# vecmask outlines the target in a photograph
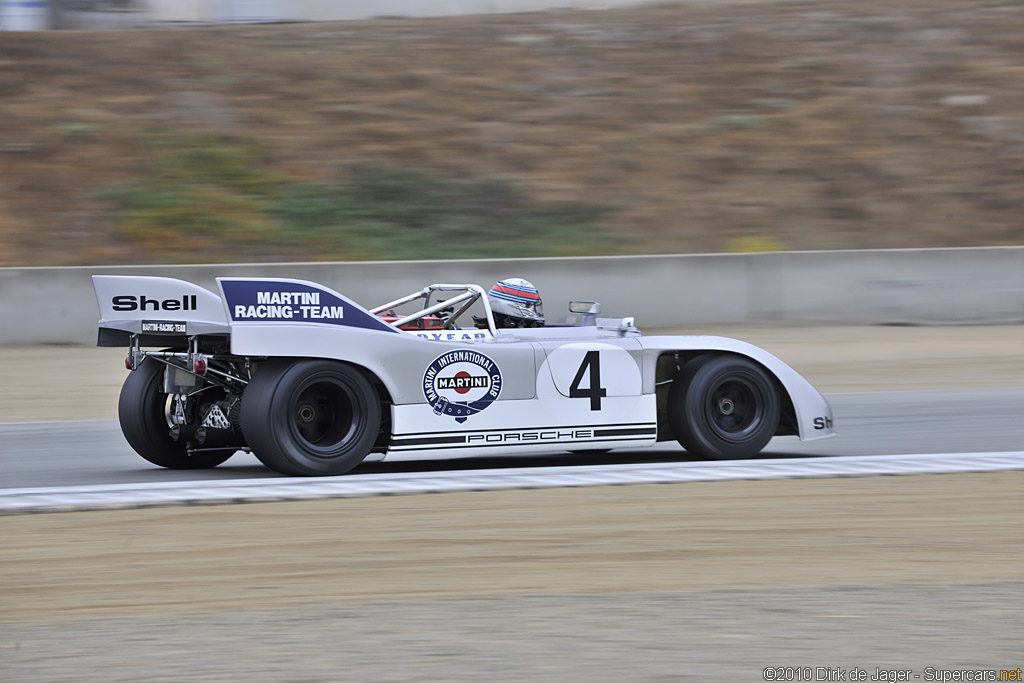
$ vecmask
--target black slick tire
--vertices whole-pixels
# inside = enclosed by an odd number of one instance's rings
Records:
[[[337,361],[320,359],[270,359],[258,369],[243,394],[241,410],[241,427],[247,443],[259,460],[278,473],[295,476],[327,476],[343,474],[360,464],[373,447],[381,424],[381,405],[373,385],[361,369]]]
[[[168,396],[163,391],[164,364],[150,359],[145,359],[126,379],[121,389],[118,406],[119,421],[124,436],[133,449],[146,460],[156,465],[171,469],[209,469],[222,463],[233,455],[234,449],[200,452],[189,456],[185,442],[177,442],[171,438],[166,409]]]
[[[694,359],[685,364],[675,378],[668,396],[669,421],[677,441],[692,455],[707,459],[744,459],[754,457],[765,447],[777,430],[781,411],[779,396],[773,378],[759,365],[742,357],[729,354],[713,355],[708,354]]]

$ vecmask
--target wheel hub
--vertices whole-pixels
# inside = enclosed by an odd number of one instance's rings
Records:
[[[747,434],[759,424],[763,413],[756,384],[742,376],[733,375],[725,378],[716,386],[709,398],[709,416],[714,428],[721,437],[731,440],[746,438]]]
[[[315,421],[317,414],[315,407],[309,404],[304,404],[298,407],[297,416],[299,421],[305,424],[309,424]]]

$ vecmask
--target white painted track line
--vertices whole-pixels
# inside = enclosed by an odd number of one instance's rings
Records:
[[[1024,469],[1024,451],[1001,452],[864,456],[711,462],[653,463],[457,471],[351,475],[328,478],[287,478],[101,485],[13,489],[0,489],[0,514],[7,514],[272,501],[491,490],[770,479],[981,472]]]

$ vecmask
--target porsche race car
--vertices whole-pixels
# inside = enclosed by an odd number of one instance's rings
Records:
[[[119,398],[119,419],[126,441],[147,461],[172,469],[214,468],[239,450],[252,451],[268,468],[291,476],[341,475],[365,461],[643,448],[674,439],[691,455],[713,459],[753,458],[775,435],[797,435],[802,441],[833,436],[832,410],[825,398],[793,369],[768,352],[738,340],[712,336],[644,336],[630,318],[601,318],[598,302],[571,301],[566,325],[506,329],[498,326],[485,289],[473,284],[436,284],[369,309],[318,283],[292,279],[218,278],[219,294],[185,281],[170,278],[93,275],[100,312],[98,345],[127,347],[128,374]]]

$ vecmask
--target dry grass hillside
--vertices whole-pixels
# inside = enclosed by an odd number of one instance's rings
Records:
[[[99,32],[0,34],[0,265],[492,255],[996,245],[1024,243],[1024,3],[1010,0],[944,0],[732,2],[723,0],[623,10],[442,19]]]

